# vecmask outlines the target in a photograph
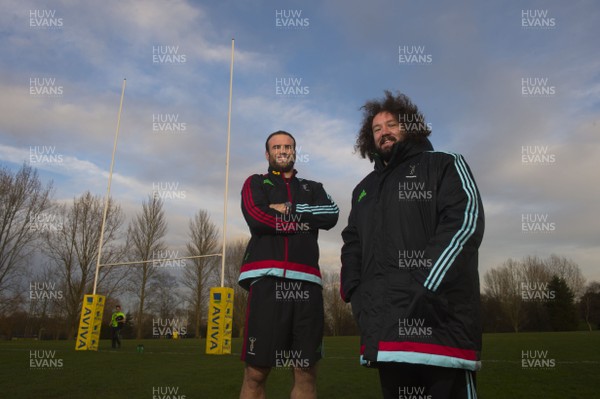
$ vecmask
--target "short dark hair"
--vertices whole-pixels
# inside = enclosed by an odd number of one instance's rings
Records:
[[[388,90],[384,90],[385,97],[380,100],[372,100],[368,101],[361,108],[363,111],[363,118],[360,130],[358,134],[354,148],[359,152],[362,158],[368,157],[370,161],[373,161],[376,150],[372,129],[373,120],[376,115],[382,112],[388,112],[396,117],[406,133],[406,140],[420,141],[424,139],[432,133],[428,126],[424,121],[424,117],[415,104],[404,94],[398,91],[396,97]],[[401,121],[400,115],[412,122],[418,123],[408,123]]]
[[[268,143],[271,138],[276,135],[286,135],[293,139],[294,145],[294,151],[296,147],[296,141],[294,137],[289,133],[285,131],[281,130],[280,130],[270,134],[267,138],[265,143],[265,147],[267,152],[269,151]]]

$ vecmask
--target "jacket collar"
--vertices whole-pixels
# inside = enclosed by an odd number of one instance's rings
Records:
[[[433,150],[433,147],[431,143],[426,137],[418,141],[412,140],[407,140],[396,143],[392,149],[392,154],[390,160],[386,166],[378,154],[374,154],[374,168],[377,172],[381,172],[387,168],[390,169],[401,163],[407,159],[423,152]]]
[[[282,173],[279,171],[278,171],[271,167],[269,167],[268,170],[268,174],[270,178],[285,180]],[[296,175],[298,170],[294,169],[293,169],[291,178],[289,179],[293,179]]]

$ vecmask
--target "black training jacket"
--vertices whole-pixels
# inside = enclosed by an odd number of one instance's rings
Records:
[[[342,233],[344,243],[341,253],[341,296],[350,303],[361,332],[361,363],[369,365],[373,362],[399,362],[476,370],[480,368],[481,334],[480,298],[478,269],[478,249],[484,232],[484,213],[479,193],[469,167],[461,155],[434,151],[428,139],[419,142],[405,141],[395,144],[390,162],[386,167],[379,158],[375,158],[375,169],[355,187],[352,197],[352,207],[347,226]]]
[[[313,282],[321,285],[321,276],[319,266],[318,229],[328,230],[336,225],[340,210],[323,188],[322,184],[314,181],[297,178],[295,170],[293,176],[287,179],[280,173],[269,167],[269,173],[262,175],[256,174],[251,176],[245,181],[242,191],[242,211],[251,232],[251,236],[240,271],[239,284],[247,290],[252,280],[262,276],[272,276]],[[291,202],[291,212],[286,215],[269,208],[269,204],[284,203]]]

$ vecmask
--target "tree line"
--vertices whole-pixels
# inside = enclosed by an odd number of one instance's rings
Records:
[[[587,284],[578,265],[566,257],[553,254],[545,258],[527,256],[520,260],[509,259],[502,264],[486,272],[483,276],[482,309],[484,332],[556,331],[568,331],[582,329],[592,330],[600,328],[600,282],[591,282]]]
[[[34,168],[24,164],[16,173],[2,167],[0,171],[1,202],[0,219],[0,338],[33,337],[55,339],[73,339],[77,330],[84,295],[92,293],[105,200],[87,191],[67,204],[52,200],[52,182],[44,186]],[[200,208],[189,221],[185,246],[181,251],[170,249],[166,241],[168,226],[163,199],[150,193],[127,224],[121,205],[110,199],[107,208],[101,264],[98,275],[97,292],[106,296],[103,336],[108,333],[107,323],[117,302],[127,313],[128,322],[124,332],[124,336],[139,339],[171,335],[175,328],[186,337],[204,337],[206,332],[209,288],[220,285],[220,256],[173,260],[179,258],[221,253],[220,232],[207,211]],[[239,336],[243,331],[247,293],[236,282],[248,240],[228,243],[225,266],[225,285],[235,289],[233,336]],[[336,334],[344,332],[356,333],[349,307],[338,298],[339,277],[325,275],[329,332]]]
[[[83,296],[92,293],[105,200],[87,191],[66,204],[53,201],[53,183],[43,184],[34,168],[24,164],[17,172],[0,168],[0,338],[35,337],[42,339],[73,339],[77,331]],[[120,303],[129,320],[122,334],[127,338],[158,338],[172,335],[174,329],[182,336],[200,338],[206,335],[209,288],[220,285],[220,256],[173,260],[178,258],[221,253],[220,231],[206,210],[199,209],[189,221],[185,245],[181,251],[171,249],[166,241],[168,226],[163,199],[150,193],[127,224],[122,207],[112,199],[108,203],[101,264],[108,264],[99,270],[97,292],[107,297],[104,314],[103,337],[108,337],[107,325],[115,305]],[[591,330],[597,328],[600,321],[600,283],[594,282],[587,285],[577,265],[564,257],[553,255],[547,258],[527,257],[520,261],[510,259],[483,275],[482,304],[484,331],[551,331],[580,328],[582,324]],[[358,331],[349,307],[339,296],[339,274],[323,273],[323,287],[327,335],[357,335]],[[245,239],[228,243],[224,273],[225,285],[234,288],[233,336],[241,336],[243,332],[247,293],[236,283],[247,243]],[[119,263],[137,262],[125,265]]]

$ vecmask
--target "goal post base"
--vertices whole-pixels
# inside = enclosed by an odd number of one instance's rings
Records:
[[[232,324],[234,292],[233,288],[225,287],[214,287],[210,289],[209,304],[209,309],[206,344],[206,354],[214,354],[218,355],[231,354]]]
[[[96,351],[98,350],[103,314],[105,303],[105,296],[99,295],[85,295],[83,301],[79,326],[76,341],[76,350],[91,350]]]

